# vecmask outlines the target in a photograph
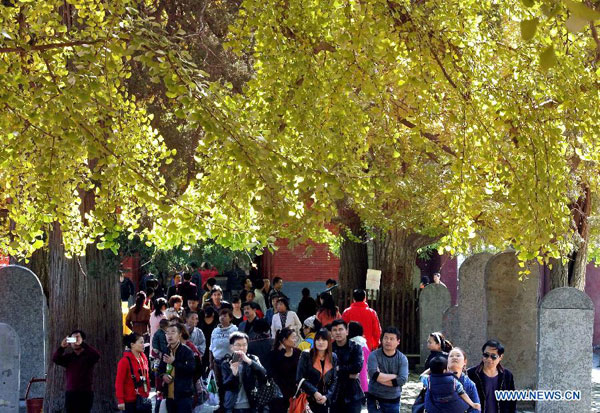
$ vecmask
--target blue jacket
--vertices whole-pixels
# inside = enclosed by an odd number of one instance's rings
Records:
[[[425,397],[425,411],[429,413],[465,413],[464,403],[457,392],[464,393],[464,389],[452,373],[445,373],[443,374],[432,374],[429,376],[427,389]]]

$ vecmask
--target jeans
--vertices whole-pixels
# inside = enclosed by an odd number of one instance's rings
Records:
[[[398,413],[400,410],[400,402],[390,402],[380,401],[372,396],[367,397],[367,408],[369,413]]]
[[[172,399],[167,399],[162,401],[165,402],[166,400],[167,413],[192,413],[193,399],[192,397],[187,397],[185,398],[176,400]]]
[[[125,408],[124,413],[137,413],[136,406],[136,402],[131,402],[127,403],[126,401],[125,406]]]
[[[65,409],[66,413],[90,413],[93,403],[93,392],[83,391],[65,391]]]

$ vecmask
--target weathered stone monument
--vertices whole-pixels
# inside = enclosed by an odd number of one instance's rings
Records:
[[[442,318],[445,311],[450,305],[450,294],[447,288],[440,284],[430,284],[421,291],[419,298],[419,310],[420,364],[424,365],[429,353],[427,346],[427,339],[430,333],[442,330],[443,326]]]
[[[583,292],[577,289],[565,287],[552,290],[545,296],[540,304],[538,330],[538,356],[537,365],[538,381],[537,390],[544,390],[567,390],[576,390],[581,392],[581,399],[577,401],[537,401],[536,406],[536,412],[553,413],[588,412],[591,407],[591,390],[592,348],[594,313],[594,306],[592,300]]]
[[[28,269],[20,266],[10,265],[0,269],[0,322],[8,324],[16,331],[19,338],[21,351],[20,382],[20,398],[24,398],[27,385],[32,377],[45,377],[47,357],[46,340],[46,327],[48,311],[44,294],[39,280],[35,274]],[[43,386],[36,386],[37,391],[33,392],[32,397],[42,397]]]
[[[19,407],[20,365],[20,346],[18,334],[10,325],[4,323],[0,323],[0,413],[19,413]]]
[[[484,252],[469,257],[463,262],[459,270],[458,304],[459,306],[457,326],[458,326],[458,338],[454,343],[463,348],[467,354],[470,366],[475,364],[481,359],[481,347],[487,339],[487,312],[485,288],[485,269],[488,262],[494,255]]]
[[[490,259],[485,268],[485,288],[487,303],[487,338],[499,340],[505,348],[503,364],[514,373],[516,389],[535,389],[537,381],[537,348],[536,344],[537,338],[539,270],[538,264],[528,264],[529,274],[520,279],[519,270],[525,270],[518,265],[518,260],[514,252],[509,251],[497,254]]]
[[[454,305],[447,308],[443,315],[442,322],[442,331],[446,338],[451,341],[454,345],[458,345],[456,340],[459,340],[460,336],[458,321],[458,314],[460,310],[458,305]]]

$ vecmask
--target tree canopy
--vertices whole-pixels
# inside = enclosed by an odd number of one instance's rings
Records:
[[[139,233],[158,245],[170,246],[213,237],[226,246],[246,248],[271,244],[275,237],[327,239],[326,223],[335,222],[341,204],[354,209],[366,225],[382,228],[405,228],[440,239],[449,252],[465,251],[474,245],[515,246],[523,259],[564,255],[580,245],[578,227],[573,211],[584,194],[598,194],[598,43],[593,21],[597,12],[581,3],[545,1],[499,2],[490,0],[408,1],[243,1],[236,20],[231,22],[228,46],[253,68],[252,76],[234,84],[200,70],[187,41],[194,27],[170,26],[164,10],[152,2],[82,0],[69,2],[74,11],[66,18],[62,0],[33,3],[22,0],[1,9],[0,77],[4,87],[0,94],[0,181],[2,206],[6,209],[0,248],[13,254],[41,247],[44,227],[55,220],[62,224],[67,247],[74,253],[99,237],[101,248],[115,248],[117,232]],[[159,114],[172,125],[174,137],[179,132],[193,135],[195,172],[180,179],[175,192],[167,185],[164,170],[175,155],[173,145],[166,145],[148,110],[155,101],[152,95],[135,94],[126,80],[141,73],[164,92]],[[94,209],[82,216],[80,191],[92,189],[97,196]],[[588,215],[592,234],[597,232],[595,203]]]

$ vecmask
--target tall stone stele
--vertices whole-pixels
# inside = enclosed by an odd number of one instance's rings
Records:
[[[443,327],[443,314],[449,308],[451,303],[450,298],[450,294],[447,288],[440,284],[429,284],[420,292],[419,301],[420,357],[420,365],[423,367],[429,354],[427,347],[427,339],[432,332],[442,331]]]
[[[10,325],[4,323],[0,323],[0,413],[19,413],[20,362],[20,351],[21,349],[18,334]]]
[[[503,359],[503,365],[513,372],[516,389],[535,389],[537,382],[537,335],[539,275],[540,271],[537,263],[532,263],[527,266],[530,273],[522,278],[519,272],[525,268],[519,267],[519,262],[513,250],[494,255],[488,262],[485,269],[485,286],[487,314],[487,339],[498,339],[506,349]]]
[[[591,387],[592,351],[594,312],[594,306],[592,300],[583,292],[575,288],[564,287],[552,290],[543,299],[540,304],[538,330],[538,360],[537,364],[538,390],[575,390],[580,392],[581,398],[575,401],[537,401],[536,406],[536,413],[564,413],[589,412],[591,407]]]
[[[31,378],[45,378],[47,362],[47,339],[46,328],[48,316],[48,310],[41,284],[37,276],[27,268],[13,265],[0,268],[0,323],[9,324],[17,332],[21,348],[20,383],[20,399],[24,398],[27,386]],[[43,397],[43,386],[33,386],[31,397]]]

